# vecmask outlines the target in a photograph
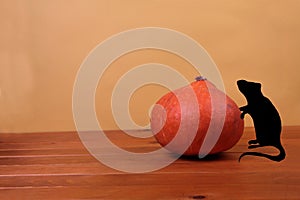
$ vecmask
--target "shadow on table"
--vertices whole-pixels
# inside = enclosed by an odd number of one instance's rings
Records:
[[[179,159],[192,161],[196,161],[201,162],[201,161],[205,162],[210,161],[227,160],[231,160],[232,158],[229,154],[225,152],[221,152],[221,153],[214,154],[205,156],[205,157],[200,159],[198,156],[192,156],[182,155]]]

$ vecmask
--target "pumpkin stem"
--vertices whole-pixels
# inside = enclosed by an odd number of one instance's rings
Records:
[[[203,76],[199,76],[194,79],[197,81],[201,81],[208,80]]]

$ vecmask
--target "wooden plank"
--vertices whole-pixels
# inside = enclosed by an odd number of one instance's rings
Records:
[[[237,160],[242,152],[247,151],[247,140],[252,139],[254,135],[253,128],[246,128],[243,136],[237,145],[227,152],[201,160],[188,158],[181,158],[167,167],[151,173],[141,174],[131,174],[119,172],[104,165],[91,156],[82,144],[76,132],[50,133],[22,133],[16,134],[0,133],[0,199],[204,199],[300,199],[300,165],[298,156],[300,149],[300,127],[284,127],[282,135],[283,143],[286,148],[287,156],[283,162],[275,163],[262,158],[252,157],[245,157],[240,164]],[[160,148],[153,138],[141,139],[133,138],[118,131],[108,131],[107,136],[117,145],[132,152],[147,152]],[[264,148],[259,151],[277,154],[277,151],[273,148]]]
[[[45,187],[33,188],[29,187],[18,189],[6,189],[1,191],[0,196],[1,199],[22,199],[26,200],[37,199],[113,199],[115,200],[120,199],[124,200],[159,199],[167,200],[182,199],[228,199],[262,199],[266,200],[299,199],[299,191],[300,187],[296,185],[269,184],[224,184],[222,185],[217,182],[210,184],[200,184],[192,186],[183,184],[181,185],[129,185],[121,186],[117,185],[112,187],[111,186],[91,187],[87,186],[81,187],[67,187],[67,188],[58,186],[56,187]]]

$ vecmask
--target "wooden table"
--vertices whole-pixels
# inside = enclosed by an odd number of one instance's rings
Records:
[[[14,134],[4,133],[0,134],[0,199],[28,199],[32,200],[39,199],[134,199],[142,200],[155,199],[240,199],[300,199],[300,165],[299,161],[300,145],[300,126],[284,127],[282,134],[282,141],[287,153],[286,159],[279,163],[256,157],[244,157],[240,164],[237,160],[240,154],[247,150],[247,141],[255,136],[252,128],[246,128],[243,136],[237,145],[230,150],[220,155],[203,160],[181,158],[167,167],[150,173],[136,174],[120,172],[105,166],[89,154],[81,142],[76,132],[47,133],[24,133]],[[111,131],[106,133],[114,143],[127,150],[138,152],[150,151],[160,147],[153,138],[141,140],[132,139],[119,131]],[[277,154],[277,150],[270,148],[261,148],[260,151]]]

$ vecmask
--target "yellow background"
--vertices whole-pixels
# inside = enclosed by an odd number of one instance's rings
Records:
[[[240,106],[246,103],[244,97],[238,92],[235,81],[242,78],[263,83],[263,93],[271,99],[280,112],[284,125],[299,125],[300,101],[299,91],[300,87],[299,69],[300,63],[300,1],[294,0],[214,0],[210,1],[192,0],[150,0],[146,1],[134,0],[88,0],[1,0],[0,6],[0,132],[62,131],[75,130],[72,113],[72,91],[77,72],[83,60],[95,46],[112,35],[130,29],[152,26],[173,29],[192,37],[206,49],[217,65],[223,78],[227,93]],[[96,110],[103,129],[116,129],[110,110],[110,96],[112,88],[121,75],[133,67],[143,63],[154,62],[165,64],[175,68],[181,72],[191,81],[195,78],[195,71],[182,59],[169,53],[153,50],[145,50],[130,53],[113,62],[101,81],[96,94]],[[146,86],[136,91],[130,101],[129,108],[133,119],[140,125],[145,125],[148,121],[148,109],[155,100],[166,92],[165,88],[154,86]],[[252,126],[251,119],[247,117],[245,126]]]

